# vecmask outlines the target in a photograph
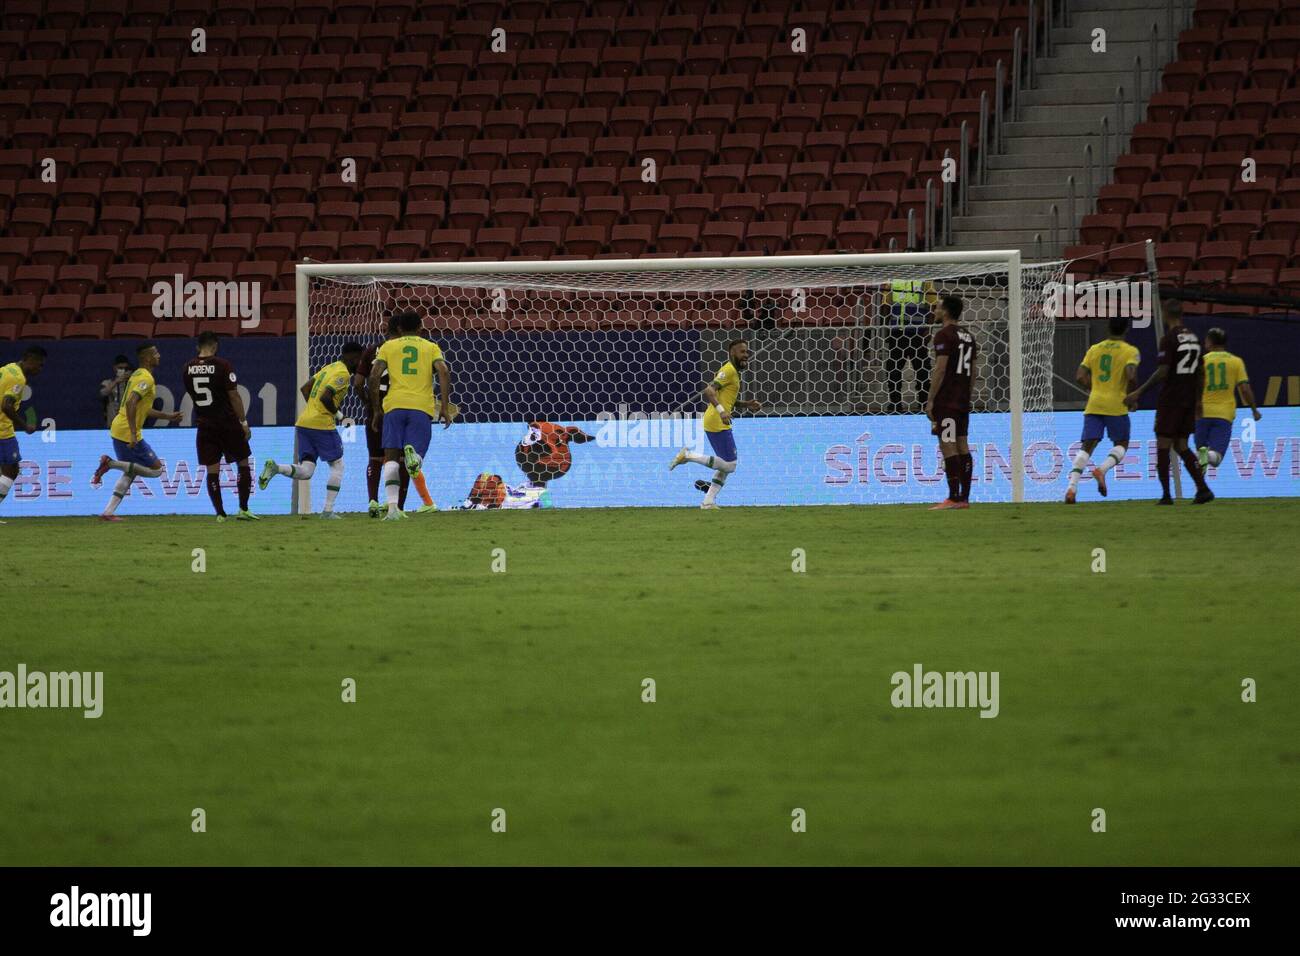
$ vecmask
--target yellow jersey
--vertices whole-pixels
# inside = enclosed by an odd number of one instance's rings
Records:
[[[415,335],[407,335],[385,341],[377,350],[375,360],[386,362],[389,384],[381,404],[385,413],[395,409],[408,409],[426,412],[432,418],[436,418],[438,413],[433,384],[434,364],[444,358],[441,349],[434,343]]]
[[[1140,352],[1136,347],[1122,340],[1106,339],[1091,346],[1080,364],[1091,372],[1091,387],[1084,413],[1107,416],[1121,416],[1130,413],[1124,399],[1129,390],[1126,368],[1136,367],[1140,360]]]
[[[1249,382],[1245,366],[1241,358],[1225,350],[1218,349],[1207,352],[1204,357],[1204,384],[1201,399],[1202,417],[1233,421],[1237,407],[1237,386]]]
[[[138,397],[134,424],[136,436],[140,437],[148,412],[153,409],[156,393],[155,381],[150,371],[144,368],[137,368],[129,378],[122,402],[110,427],[110,433],[113,438],[129,443],[132,437],[127,417],[127,407],[130,396],[134,395]]]
[[[12,398],[14,402],[14,411],[16,414],[21,404],[26,384],[26,377],[19,363],[10,363],[0,368],[0,402],[7,398]],[[15,430],[12,420],[6,415],[0,413],[0,439],[11,439],[15,437]]]
[[[344,362],[336,361],[320,369],[313,378],[309,396],[303,411],[296,420],[296,426],[314,429],[334,429],[336,421],[335,416],[322,403],[323,392],[332,392],[335,409],[340,408],[350,388],[351,376]]]
[[[738,397],[741,383],[740,373],[729,360],[718,371],[711,384],[718,397],[718,401],[730,414]],[[711,404],[705,412],[703,419],[704,431],[717,432],[729,429],[730,424],[724,424],[716,408]]]

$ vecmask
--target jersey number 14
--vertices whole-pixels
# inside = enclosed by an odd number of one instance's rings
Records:
[[[960,343],[958,348],[956,368],[956,374],[967,376],[971,375],[971,370],[973,355],[973,348],[966,343]]]

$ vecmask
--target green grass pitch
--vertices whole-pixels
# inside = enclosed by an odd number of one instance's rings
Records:
[[[25,519],[13,508],[1,536],[7,566],[0,669],[104,671],[104,716],[90,721],[74,710],[0,710],[0,862],[7,864],[1062,864],[1295,864],[1300,862],[1300,696],[1297,692],[1300,501],[1222,501],[1159,510],[1149,502],[1000,506],[933,514],[918,506],[444,513],[389,526],[358,515],[336,523],[281,516],[256,525],[195,518],[137,518],[113,527],[83,519]],[[1000,672],[1000,713],[891,707],[891,673],[925,669]],[[1241,701],[1243,678],[1257,681],[1258,702]],[[206,811],[206,833],[191,833],[192,809]],[[807,832],[791,832],[793,809],[806,810]],[[357,681],[356,703],[341,701],[343,679]],[[1106,810],[1106,833],[1092,832],[1093,808]],[[654,678],[657,701],[642,702],[642,679]],[[491,831],[494,809],[506,810],[506,833]],[[194,548],[206,549],[206,572],[192,571]],[[792,572],[793,549],[806,551],[806,572]],[[1094,548],[1105,548],[1106,573],[1094,573]],[[506,573],[491,571],[496,548],[505,549]]]

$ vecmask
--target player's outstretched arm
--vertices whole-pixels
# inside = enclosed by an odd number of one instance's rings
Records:
[[[1168,374],[1168,366],[1161,363],[1143,384],[1126,394],[1125,402],[1131,408],[1135,408],[1142,394],[1158,383],[1164,380]]]
[[[163,419],[172,422],[179,422],[183,417],[182,413],[178,412],[165,412],[159,409],[151,408],[146,413],[146,419],[152,420]]]
[[[1080,365],[1076,371],[1075,379],[1078,385],[1086,390],[1091,388],[1091,370],[1086,366]]]

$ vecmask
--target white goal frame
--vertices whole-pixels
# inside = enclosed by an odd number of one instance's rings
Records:
[[[305,405],[298,386],[310,377],[309,357],[308,296],[311,277],[399,276],[480,275],[509,275],[682,272],[719,270],[760,271],[784,268],[792,269],[950,266],[968,264],[1005,263],[1008,276],[1008,371],[1010,430],[1009,448],[1012,502],[1024,502],[1024,436],[1022,263],[1019,249],[965,251],[679,258],[652,258],[609,260],[515,260],[493,261],[302,263],[295,265],[296,353],[296,418]],[[299,488],[307,483],[294,482],[294,511],[300,513],[310,509],[309,488]]]

